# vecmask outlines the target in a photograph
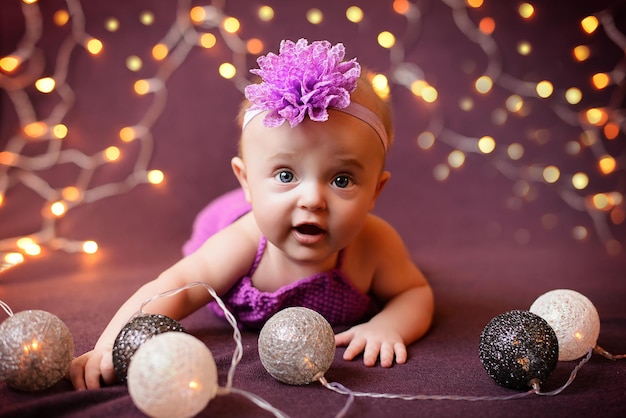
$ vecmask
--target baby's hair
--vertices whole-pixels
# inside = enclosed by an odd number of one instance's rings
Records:
[[[362,70],[361,76],[359,77],[356,89],[350,95],[352,101],[362,105],[371,110],[374,114],[380,118],[386,131],[388,139],[388,148],[393,142],[393,137],[394,131],[392,117],[392,110],[388,99],[381,97],[375,90],[372,84],[372,79],[375,74],[367,70]],[[245,97],[241,104],[237,117],[238,126],[241,128],[243,124],[244,114],[251,104]],[[261,82],[261,79],[257,77],[253,82]]]

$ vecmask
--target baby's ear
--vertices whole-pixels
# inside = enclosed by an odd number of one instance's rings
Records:
[[[247,173],[245,163],[241,157],[238,156],[231,159],[231,166],[234,173],[241,186],[244,191],[246,200],[250,203],[250,196],[247,178]]]
[[[389,180],[391,176],[391,173],[387,171],[383,171],[380,176],[378,180],[378,185],[377,183],[375,194],[371,204],[370,210],[374,210],[375,203],[381,192],[382,191]]]

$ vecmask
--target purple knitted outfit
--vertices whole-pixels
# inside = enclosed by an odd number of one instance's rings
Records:
[[[331,325],[347,325],[360,322],[375,313],[377,308],[371,296],[359,292],[341,273],[342,251],[339,254],[336,266],[332,269],[297,281],[273,292],[262,292],[253,286],[251,278],[263,255],[266,245],[266,238],[262,237],[253,263],[248,274],[240,279],[235,284],[222,298],[228,308],[235,316],[239,323],[249,328],[260,329],[271,316],[283,308],[294,306],[301,306],[315,310],[326,318]],[[242,190],[238,189],[221,196],[206,207],[197,217],[194,224],[193,235],[183,248],[183,252],[186,256],[199,248],[206,239],[251,210],[250,206],[246,201]],[[216,314],[223,316],[222,312],[215,302],[208,304]]]

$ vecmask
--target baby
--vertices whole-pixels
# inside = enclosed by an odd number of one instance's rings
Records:
[[[71,379],[76,389],[95,388],[115,381],[112,359],[112,346],[120,329],[148,298],[193,282],[203,282],[214,288],[242,326],[259,329],[276,311],[289,306],[303,306],[319,311],[333,326],[346,325],[351,327],[335,336],[337,346],[347,346],[342,358],[350,361],[362,353],[364,365],[374,366],[379,358],[382,368],[407,360],[406,346],[423,336],[430,327],[433,313],[433,294],[424,276],[412,261],[398,233],[385,221],[370,213],[390,175],[385,169],[385,159],[393,134],[388,107],[374,91],[355,60],[343,61],[345,52],[342,43],[332,46],[326,41],[308,42],[301,38],[297,43],[282,41],[279,56],[272,53],[258,59],[259,69],[252,70],[262,81],[247,87],[239,155],[232,159],[232,169],[242,188],[217,200],[198,216],[193,237],[185,246],[185,257],[133,294],[115,314],[92,350],[75,359],[70,370]],[[156,299],[145,308],[146,312],[162,314],[179,320],[212,301],[203,287],[195,287],[171,297]]]

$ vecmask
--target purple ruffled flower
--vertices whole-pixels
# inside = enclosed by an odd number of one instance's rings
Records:
[[[312,121],[324,121],[328,119],[328,107],[345,108],[350,104],[350,94],[356,87],[361,69],[356,59],[342,62],[346,51],[342,43],[333,46],[327,41],[315,41],[309,45],[307,39],[301,39],[296,43],[284,39],[280,45],[279,55],[272,53],[259,57],[257,61],[260,69],[252,69],[251,73],[261,76],[262,83],[249,85],[245,89],[245,96],[252,104],[249,110],[269,110],[263,121],[264,126],[271,127],[279,126],[287,119],[292,127],[301,123],[307,114]]]

